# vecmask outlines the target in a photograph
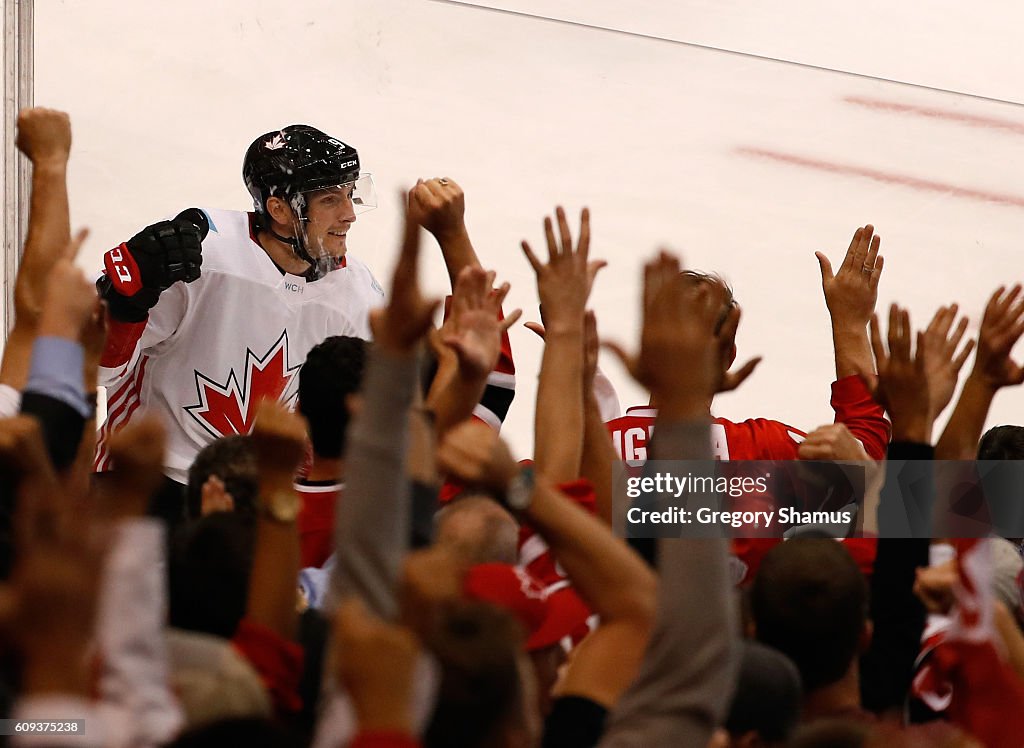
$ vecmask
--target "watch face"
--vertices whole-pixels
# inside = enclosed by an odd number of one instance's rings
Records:
[[[264,506],[266,512],[274,519],[281,522],[294,522],[301,508],[301,499],[295,490],[277,490],[268,495]]]

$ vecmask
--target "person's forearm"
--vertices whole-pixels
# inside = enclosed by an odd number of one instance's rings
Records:
[[[972,373],[966,380],[955,408],[936,446],[935,453],[936,459],[945,460],[972,460],[976,458],[978,445],[996,390],[987,385]]]
[[[639,674],[610,717],[609,726],[600,744],[604,748],[615,746],[683,745],[704,746],[725,714],[732,692],[739,651],[736,620],[727,565],[727,542],[723,539],[660,539],[658,549],[660,585],[656,626]],[[660,412],[652,447],[653,459],[711,460],[709,424],[704,418],[692,417],[685,421],[665,419]]]
[[[444,232],[440,232],[435,236],[441,249],[446,268],[453,289],[458,276],[465,267],[480,266],[480,262],[473,246],[467,230],[464,224],[457,228]]]
[[[26,239],[25,255],[43,262],[49,255],[49,250],[56,247],[62,248],[71,243],[68,194],[66,182],[67,160],[58,159],[46,163],[34,164],[32,176],[29,221]]]
[[[364,378],[364,404],[351,424],[348,437],[346,486],[336,511],[335,543],[337,562],[333,570],[326,610],[330,610],[344,595],[357,594],[378,615],[392,620],[398,612],[395,588],[409,540],[409,482],[405,472],[405,457],[408,447],[408,411],[412,404],[414,389],[419,384],[416,357],[391,355],[376,344],[370,355]]]
[[[589,480],[595,488],[597,514],[608,526],[612,526],[613,498],[612,482],[613,478],[613,462],[616,458],[610,435],[601,417],[600,408],[592,388],[585,388],[584,397],[584,435],[580,476]]]
[[[531,504],[525,514],[525,519],[542,537],[578,592],[604,622],[640,617],[647,621],[652,614],[657,584],[656,577],[644,561],[622,540],[614,536],[608,526],[561,493],[545,476],[538,474],[537,484]]]
[[[537,471],[556,483],[565,482],[579,478],[584,432],[582,399],[583,359],[583,327],[581,318],[578,325],[568,325],[561,329],[553,326],[547,330],[536,399],[535,432],[535,459]]]
[[[256,524],[256,535],[246,615],[249,619],[266,627],[288,640],[294,640],[298,624],[296,581],[300,566],[300,544],[296,523],[279,521],[261,512]],[[269,492],[294,492],[290,476],[268,476],[260,474],[260,505],[266,505]]]
[[[832,320],[832,332],[835,358],[836,378],[840,379],[852,375],[867,374],[874,371],[874,362],[866,326],[837,320]]]
[[[463,375],[456,365],[452,371],[439,371],[435,378],[436,386],[432,386],[425,405],[434,415],[435,432],[439,439],[454,426],[471,417],[476,406],[480,402],[487,384],[486,376],[479,378],[470,378]]]

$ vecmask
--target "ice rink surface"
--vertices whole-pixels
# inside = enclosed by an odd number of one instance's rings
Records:
[[[381,207],[358,218],[349,245],[386,284],[396,252],[399,190],[419,177],[450,176],[467,190],[467,221],[482,261],[512,283],[511,303],[537,319],[535,283],[518,246],[522,238],[542,246],[541,218],[559,202],[575,213],[585,204],[593,211],[594,255],[609,260],[591,296],[603,338],[633,342],[638,333],[640,267],[660,245],[680,251],[690,267],[719,271],[732,283],[744,313],[738,338],[740,360],[763,354],[765,362],[743,388],[716,401],[715,413],[729,418],[772,417],[806,430],[833,419],[828,403],[834,360],[814,250],[824,251],[838,265],[855,227],[871,221],[880,233],[885,260],[878,309],[895,300],[910,307],[914,324],[924,327],[937,305],[958,301],[976,328],[985,301],[997,285],[1024,280],[1024,105],[1024,55],[1013,37],[1023,12],[1005,0],[987,4],[984,17],[968,3],[841,4],[834,1],[769,0],[752,9],[734,0],[623,3],[546,0],[483,3],[503,10],[427,0],[180,1],[173,3],[36,0],[36,103],[70,111],[75,135],[70,181],[73,224],[93,229],[80,264],[97,270],[101,254],[145,225],[193,205],[245,210],[252,206],[239,175],[244,150],[256,135],[297,121],[313,124],[356,146],[377,184]],[[520,457],[529,455],[540,341],[522,327],[512,332],[519,391],[504,430]],[[1024,422],[1024,389],[999,395],[989,424]],[[618,388],[623,407],[646,401],[619,366],[605,356],[602,365]],[[425,243],[429,288],[444,294],[447,281],[436,246]]]

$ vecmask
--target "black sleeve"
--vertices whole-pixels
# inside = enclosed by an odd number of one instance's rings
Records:
[[[912,682],[914,662],[920,650],[920,642],[927,612],[913,593],[916,569],[929,563],[931,509],[934,505],[935,491],[933,469],[934,449],[929,445],[894,442],[890,445],[887,453],[886,480],[879,507],[879,537],[870,588],[870,616],[875,627],[870,647],[861,660],[861,694],[864,707],[875,712],[902,708]],[[884,537],[900,528],[909,528],[911,537]]]
[[[552,709],[545,722],[542,746],[546,748],[592,748],[597,745],[603,733],[608,710],[603,706],[590,699],[577,696],[565,696],[555,700]]]
[[[37,418],[41,425],[46,446],[51,460],[58,471],[66,469],[75,459],[84,431],[85,420],[79,412],[64,402],[51,396],[25,390],[22,397],[21,413]]]

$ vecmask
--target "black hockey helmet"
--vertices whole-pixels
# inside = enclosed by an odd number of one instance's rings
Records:
[[[247,150],[243,164],[243,178],[258,213],[265,213],[268,198],[274,196],[287,200],[297,194],[353,182],[359,178],[360,161],[356,149],[308,125],[291,125],[278,131],[268,133],[256,139]]]
[[[277,239],[292,246],[298,256],[312,265],[307,277],[315,280],[337,266],[339,258],[328,257],[323,251],[309,245],[306,234],[306,193],[334,187],[350,187],[348,194],[357,213],[377,206],[371,174],[361,174],[359,157],[355,148],[309,125],[290,125],[278,131],[268,133],[256,139],[247,150],[243,163],[243,179],[253,199],[258,222],[269,231],[269,223],[266,218],[267,202],[270,197],[278,197],[288,202],[300,223],[294,236],[282,236],[270,230]]]

